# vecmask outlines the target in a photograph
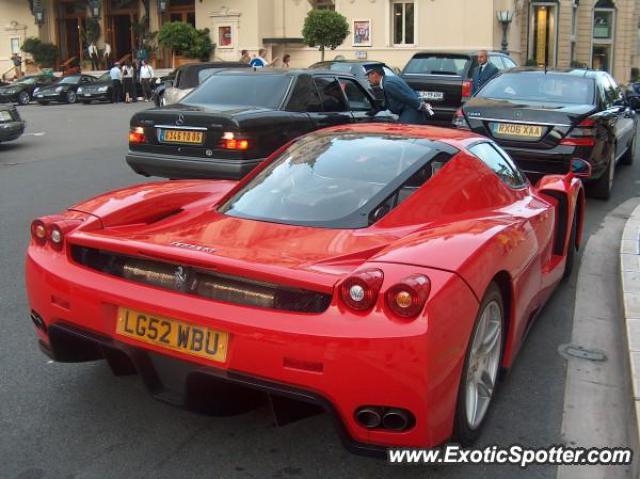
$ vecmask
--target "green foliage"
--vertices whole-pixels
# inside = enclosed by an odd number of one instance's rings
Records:
[[[317,10],[313,9],[307,14],[302,32],[305,44],[311,47],[319,47],[324,60],[324,51],[327,47],[332,50],[341,45],[349,33],[349,26],[347,20],[344,16],[337,12],[329,10]]]
[[[162,46],[166,48],[172,49],[175,53],[180,55],[189,51],[193,44],[195,35],[195,28],[190,24],[179,22],[169,22],[164,24],[158,34],[158,43]]]
[[[96,43],[100,37],[101,33],[100,23],[97,19],[89,16],[86,20],[86,27],[84,32],[85,38],[87,44]]]
[[[158,42],[161,46],[172,49],[174,53],[192,58],[196,58],[202,60],[208,60],[213,49],[209,29],[197,30],[190,24],[179,22],[165,23],[158,34]]]
[[[208,61],[210,57],[213,47],[210,36],[210,32],[208,28],[201,30],[195,30],[192,45],[189,50],[184,53],[191,58],[196,58],[202,61]]]
[[[42,67],[53,67],[58,56],[58,50],[55,44],[43,42],[39,39],[35,37],[29,37],[23,42],[22,49],[23,51],[32,55],[34,62]]]

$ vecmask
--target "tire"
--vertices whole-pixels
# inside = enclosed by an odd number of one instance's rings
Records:
[[[636,140],[637,136],[634,133],[634,137],[629,147],[619,162],[623,165],[627,165],[628,166],[633,164],[634,162],[636,151]]]
[[[68,104],[72,104],[76,103],[77,99],[77,96],[75,92],[71,90],[67,92],[65,97],[66,101]]]
[[[37,102],[41,105],[47,105],[50,103],[47,101],[39,101]]]
[[[607,200],[610,198],[615,174],[615,147],[614,147],[609,159],[607,168],[601,177],[591,184],[588,189],[591,196],[598,199]]]
[[[574,216],[569,241],[565,266],[565,270],[563,274],[563,279],[566,279],[570,277],[572,273],[575,261],[576,250],[577,222],[578,210],[574,211]]]
[[[17,99],[19,104],[22,105],[27,105],[30,101],[31,99],[29,93],[25,91],[21,91],[18,95]]]
[[[454,439],[462,445],[470,445],[477,439],[485,422],[492,400],[495,394],[502,356],[503,349],[504,319],[504,307],[500,287],[493,281],[486,290],[477,315],[467,348],[464,364],[461,376],[454,421]],[[479,403],[481,389],[484,389],[483,404]],[[486,351],[482,351],[485,341],[489,341]],[[484,375],[484,383],[480,380]],[[482,388],[477,387],[481,382]]]

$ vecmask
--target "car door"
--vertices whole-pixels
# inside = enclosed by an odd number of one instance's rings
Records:
[[[354,119],[347,102],[347,100],[336,77],[335,76],[314,76],[313,81],[319,95],[320,103],[320,111],[308,112],[314,123],[316,128],[321,128],[338,125],[353,123]]]
[[[363,123],[375,121],[392,122],[394,117],[387,111],[377,113],[373,98],[369,95],[357,80],[350,78],[339,77],[338,81],[345,95],[355,123]]]
[[[623,155],[631,143],[636,130],[636,123],[635,112],[628,104],[620,87],[610,75],[605,73],[603,76],[611,103],[612,116],[614,119],[614,129],[616,141],[616,159]]]

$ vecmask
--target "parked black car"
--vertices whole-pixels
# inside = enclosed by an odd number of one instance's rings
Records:
[[[382,112],[374,118],[378,110],[378,103],[353,75],[317,70],[286,70],[264,69],[256,70],[224,70],[212,76],[178,104],[143,111],[135,114],[130,121],[129,150],[126,160],[133,170],[146,176],[153,175],[174,178],[241,178],[277,149],[292,139],[311,131],[327,126],[372,121],[392,121],[392,116]]]
[[[0,142],[15,140],[23,134],[25,129],[25,123],[21,118],[15,106],[11,105],[0,105]]]
[[[104,101],[113,102],[113,81],[108,71],[102,75],[94,82],[80,85],[77,90],[77,101],[80,101],[84,104],[89,104],[93,101]],[[142,95],[142,87],[138,79],[135,79],[133,86],[134,88],[134,97],[136,98]]]
[[[68,103],[74,103],[78,100],[77,93],[77,89],[81,86],[86,86],[95,82],[97,78],[93,76],[84,74],[75,74],[64,77],[54,84],[38,88],[34,92],[33,97],[40,105],[45,105],[52,101]]]
[[[627,99],[613,78],[606,72],[577,69],[571,70],[543,70],[528,68],[519,68],[502,74],[488,82],[476,96],[465,103],[454,118],[454,124],[492,138],[503,147],[524,171],[535,177],[541,174],[565,172],[572,158],[580,158],[591,163],[591,173],[587,186],[593,196],[606,199],[610,196],[616,163],[630,164],[634,161],[637,120],[634,108],[638,106],[638,96]]]
[[[201,62],[195,63],[185,64],[176,69],[174,80],[165,82],[165,87],[161,94],[158,95],[160,106],[168,105],[180,102],[180,100],[197,87],[213,74],[223,69],[232,68],[251,68],[248,64],[237,62]]]
[[[26,105],[31,101],[33,93],[35,89],[54,84],[58,79],[50,75],[29,75],[31,76],[26,76],[15,82],[2,87],[0,87],[0,102],[16,102],[22,105]]]
[[[417,53],[412,57],[402,71],[401,76],[419,95],[423,99],[431,104],[435,114],[429,119],[429,123],[449,126],[456,111],[466,100],[472,96],[473,88],[472,76],[478,64],[476,52],[432,52],[426,51]],[[499,52],[489,52],[488,56],[489,62],[493,64],[500,70],[516,67],[517,63],[509,55]]]

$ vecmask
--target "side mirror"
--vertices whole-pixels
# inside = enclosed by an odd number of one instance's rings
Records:
[[[630,107],[635,110],[640,110],[640,96],[636,95],[628,95],[627,97],[627,101]]]
[[[570,169],[573,175],[574,176],[580,178],[591,178],[592,172],[592,168],[591,164],[587,161],[583,159],[579,158],[573,158],[571,161],[571,167]]]

